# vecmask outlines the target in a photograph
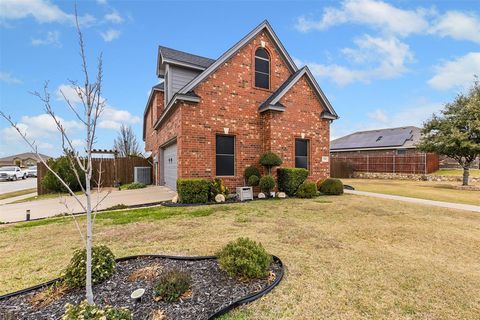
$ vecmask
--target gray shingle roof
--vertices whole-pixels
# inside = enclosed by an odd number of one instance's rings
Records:
[[[420,133],[420,128],[412,126],[406,126],[408,127],[391,128],[356,132],[346,136],[331,141],[331,151],[334,151],[348,149],[367,149],[386,148],[390,147],[395,148],[414,148],[419,141],[421,136]]]
[[[278,88],[265,102],[260,105],[260,111],[268,107],[273,100],[280,95],[283,90],[292,82],[299,73],[303,71],[303,67],[292,74],[285,82],[281,84]]]
[[[23,159],[31,158],[32,159],[36,159],[36,154],[31,152],[26,152],[28,153],[23,153],[0,158],[0,161],[12,161],[16,158]],[[51,158],[52,157],[43,154],[39,154],[42,158],[46,160]]]
[[[159,46],[159,51],[162,58],[165,59],[193,65],[205,68],[209,67],[216,60],[192,54],[185,52],[162,46]]]

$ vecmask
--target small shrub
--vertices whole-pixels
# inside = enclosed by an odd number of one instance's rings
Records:
[[[245,169],[244,176],[246,181],[248,182],[248,181],[251,176],[255,176],[260,177],[260,172],[258,168],[256,166],[252,165]]]
[[[277,171],[278,181],[278,185],[279,191],[285,192],[289,196],[294,196],[296,193],[300,185],[307,179],[308,175],[308,170],[301,168],[278,168]]]
[[[215,196],[219,194],[221,194],[227,197],[229,193],[229,189],[225,186],[223,180],[220,178],[216,178],[211,182],[210,187],[210,196],[209,200],[214,200]]]
[[[282,162],[281,158],[276,154],[270,151],[268,151],[261,155],[260,160],[260,164],[264,166],[268,169],[268,173],[270,174],[271,172],[271,168],[277,166],[281,166]]]
[[[94,246],[92,249],[92,283],[95,284],[100,283],[111,277],[115,269],[116,264],[114,255],[110,249],[106,246],[103,245],[99,246]],[[74,252],[73,256],[64,272],[64,282],[68,287],[73,288],[84,287],[86,282],[86,249],[79,249]]]
[[[102,308],[94,304],[90,304],[85,300],[78,305],[74,305],[67,303],[65,312],[61,320],[131,320],[132,316],[131,312],[125,308],[115,308],[108,306]]]
[[[317,194],[317,188],[316,184],[317,183],[306,181],[301,184],[296,193],[296,196],[300,198],[312,198],[316,196]]]
[[[272,261],[272,256],[268,254],[262,245],[247,238],[240,238],[229,243],[218,252],[217,255],[221,269],[227,272],[230,276],[235,277],[252,279],[257,278],[263,278],[267,276],[269,272],[269,267]]]
[[[191,278],[189,274],[185,272],[181,271],[170,271],[161,276],[157,284],[153,287],[154,299],[158,300],[162,299],[166,301],[171,302],[178,300],[191,286]]]
[[[143,183],[135,182],[132,183],[123,185],[119,188],[122,190],[129,190],[145,188],[147,186]]]
[[[329,178],[324,181],[320,186],[319,191],[324,194],[329,195],[340,195],[344,193],[343,187],[343,183],[339,179]]]
[[[251,186],[258,186],[259,184],[260,179],[259,176],[253,175],[251,175],[248,179],[248,185]]]
[[[275,187],[275,182],[274,178],[270,175],[266,175],[261,178],[260,177],[259,184],[261,191],[267,193],[268,196]]]
[[[207,203],[209,199],[211,184],[209,180],[201,178],[189,178],[185,179],[177,179],[177,190],[179,197],[179,201],[182,203]]]

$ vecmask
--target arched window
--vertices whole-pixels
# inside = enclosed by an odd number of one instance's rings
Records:
[[[255,53],[255,87],[269,89],[270,85],[270,61],[268,53],[264,48],[258,48]]]

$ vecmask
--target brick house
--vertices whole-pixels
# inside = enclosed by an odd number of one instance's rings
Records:
[[[220,176],[229,188],[244,185],[244,169],[251,164],[258,165],[259,157],[263,152],[271,150],[282,158],[284,167],[303,167],[309,169],[309,178],[315,180],[329,175],[329,156],[330,122],[339,118],[307,67],[298,69],[268,22],[264,21],[218,58],[214,60],[160,46],[158,52],[157,76],[165,81],[152,88],[144,113],[143,137],[146,151],[151,151],[154,164],[154,183],[176,189],[176,178],[195,177],[215,178]]]

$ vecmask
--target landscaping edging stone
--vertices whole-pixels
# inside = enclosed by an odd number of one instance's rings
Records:
[[[353,178],[366,179],[374,179],[397,180],[402,180],[425,181],[434,181],[453,182],[457,182],[462,181],[462,176],[444,176],[429,174],[426,175],[422,174],[415,174],[393,173],[365,172],[354,172]],[[480,178],[470,177],[469,180],[470,183],[480,182]]]
[[[249,303],[258,299],[268,293],[279,284],[283,277],[284,273],[284,267],[282,261],[277,257],[273,255],[273,260],[272,267],[275,271],[275,279],[266,286],[261,288],[261,290],[255,291],[230,302],[214,312],[213,314],[207,315],[201,319],[214,319],[241,305]],[[207,264],[217,259],[215,256],[207,256],[187,257],[163,255],[135,255],[115,259],[118,263],[131,261],[135,262],[141,259],[164,259],[168,264],[169,260],[173,263],[181,263],[198,262]],[[28,294],[51,285],[63,279],[61,278],[57,278],[38,285],[0,296],[0,308],[3,300],[14,299],[17,297]]]

